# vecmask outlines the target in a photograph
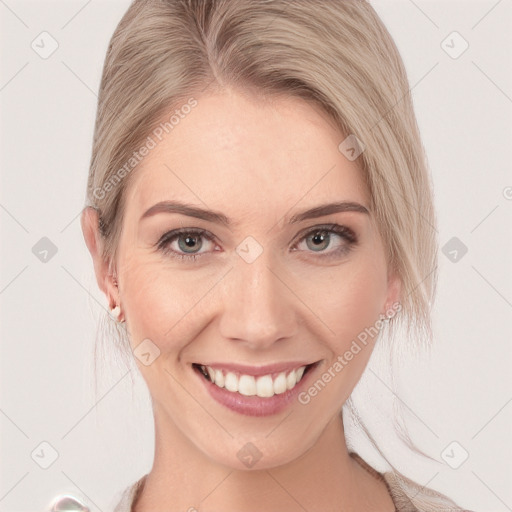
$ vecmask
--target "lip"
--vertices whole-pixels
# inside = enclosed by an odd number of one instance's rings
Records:
[[[202,382],[209,394],[215,401],[234,412],[248,416],[262,417],[277,414],[282,411],[290,404],[296,400],[297,396],[307,384],[313,374],[319,365],[321,361],[317,361],[313,363],[302,364],[299,362],[297,367],[294,363],[286,363],[285,368],[293,369],[303,366],[310,365],[305,372],[301,380],[294,388],[283,393],[266,398],[262,398],[257,396],[246,396],[236,392],[231,392],[225,389],[219,387],[205,378],[198,369],[191,366],[192,370]],[[273,365],[268,365],[261,367],[250,367],[243,365],[236,365],[232,364],[218,365],[220,369],[227,369],[227,366],[234,368],[255,371],[253,370],[263,371],[258,375],[265,375],[269,373],[269,369],[279,368],[283,368],[283,364]]]

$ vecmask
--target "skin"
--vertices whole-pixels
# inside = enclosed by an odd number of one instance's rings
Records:
[[[375,337],[306,406],[295,401],[282,412],[265,417],[244,416],[212,400],[191,363],[227,361],[256,366],[290,360],[322,361],[315,371],[315,381],[347,350],[358,334],[374,324],[400,296],[400,281],[388,268],[383,244],[370,213],[340,212],[294,224],[286,223],[294,213],[322,204],[344,200],[359,203],[369,209],[369,197],[357,161],[351,162],[337,149],[344,137],[320,109],[296,97],[263,98],[250,93],[228,89],[199,97],[197,106],[145,157],[131,177],[116,267],[118,287],[101,256],[96,211],[85,209],[81,226],[94,262],[98,284],[112,303],[120,304],[134,350],[146,338],[159,348],[160,354],[148,367],[136,361],[152,397],[155,426],[155,461],[135,510],[145,512],[172,505],[172,510],[234,511],[358,510],[386,512],[395,510],[385,486],[362,469],[348,454],[340,411],[362,374],[374,347]],[[190,250],[204,254],[195,261],[180,260],[155,248],[162,235],[179,227],[205,229],[216,238],[212,241],[201,237]],[[140,220],[145,211],[162,200],[178,200],[224,213],[234,224],[230,227],[174,213],[161,213]],[[328,223],[349,227],[358,236],[355,245],[335,233],[317,249],[308,233]],[[236,247],[251,235],[264,250],[251,264],[238,255]],[[236,453],[250,441],[263,455],[251,469],[244,466]],[[175,239],[167,246],[183,254],[187,246]],[[339,247],[351,249],[335,255]]]

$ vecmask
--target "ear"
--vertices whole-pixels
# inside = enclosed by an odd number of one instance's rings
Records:
[[[105,294],[111,308],[119,304],[119,292],[117,282],[115,276],[115,268],[112,272],[111,262],[103,257],[104,241],[99,229],[99,215],[97,210],[92,207],[87,207],[82,211],[81,220],[81,226],[85,242],[93,260],[95,274],[98,286]]]
[[[386,315],[387,312],[398,311],[393,305],[395,305],[400,302],[401,297],[402,283],[400,277],[396,271],[390,271],[388,274],[388,280],[387,295],[383,313],[381,314]]]

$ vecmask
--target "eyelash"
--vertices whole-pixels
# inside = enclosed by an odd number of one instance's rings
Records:
[[[335,224],[316,226],[306,231],[295,245],[311,236],[320,232],[323,233],[338,235],[346,241],[347,245],[323,254],[319,252],[319,257],[327,259],[334,258],[348,253],[357,243],[357,237],[353,230],[347,227]],[[186,254],[177,252],[169,248],[170,244],[181,235],[185,234],[203,237],[212,242],[214,241],[214,237],[205,230],[192,228],[181,228],[165,233],[156,244],[157,248],[166,255],[182,260],[194,261],[208,253]]]

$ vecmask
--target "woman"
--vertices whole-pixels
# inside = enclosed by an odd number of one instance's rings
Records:
[[[436,237],[431,188],[404,67],[392,39],[369,3],[358,0],[165,0],[134,1],[112,36],[101,83],[87,199],[81,222],[85,240],[93,259],[97,280],[119,322],[126,328],[127,351],[131,350],[151,394],[155,426],[155,452],[152,470],[124,492],[115,512],[182,511],[293,511],[298,510],[433,511],[462,510],[449,498],[412,482],[395,470],[380,474],[346,446],[343,413],[383,330],[393,335],[400,327],[407,335],[393,340],[392,350],[430,338],[429,310],[435,286]]]

